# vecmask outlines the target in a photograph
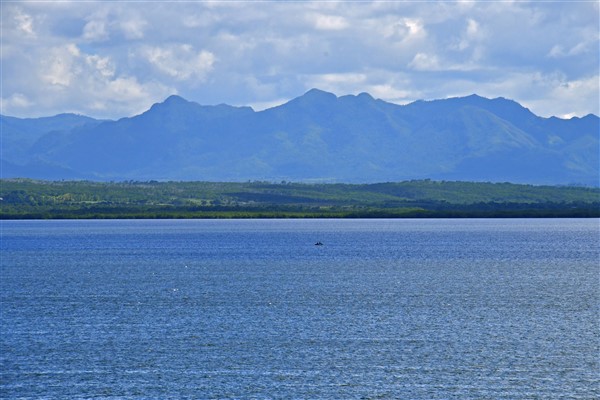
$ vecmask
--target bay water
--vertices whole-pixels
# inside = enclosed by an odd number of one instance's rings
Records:
[[[600,236],[598,219],[302,220],[139,220],[1,221],[0,330],[0,398],[8,399],[405,399],[600,399]]]

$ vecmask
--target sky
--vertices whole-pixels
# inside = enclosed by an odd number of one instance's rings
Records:
[[[475,94],[490,98],[502,97],[518,101],[539,116],[569,117],[600,113],[599,61],[600,43],[600,1],[165,1],[1,1],[1,114],[22,117],[48,116],[68,112],[113,119],[139,114],[174,93],[201,104],[251,105],[256,111],[281,104],[314,88],[342,95],[369,92],[373,97],[399,104]]]

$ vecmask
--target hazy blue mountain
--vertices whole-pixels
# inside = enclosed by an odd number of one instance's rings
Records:
[[[20,130],[13,129],[10,142],[3,150],[3,177],[22,176],[38,178],[83,178],[105,180],[267,180],[377,182],[424,178],[454,180],[500,181],[541,184],[576,184],[599,185],[599,117],[592,115],[567,120],[539,117],[517,103],[503,98],[488,99],[474,95],[443,100],[421,101],[401,106],[374,99],[368,94],[340,96],[314,89],[280,106],[257,112],[248,107],[205,106],[174,96],[154,105],[146,113],[116,121],[70,120],[64,116],[27,120],[2,117],[2,125],[18,126]],[[12,157],[12,146],[19,142],[19,157]]]
[[[8,162],[25,163],[30,161],[31,152],[30,149],[33,144],[43,136],[51,132],[58,133],[62,132],[65,133],[69,132],[75,128],[86,126],[90,127],[99,123],[100,121],[85,116],[73,114],[60,114],[53,117],[31,118],[22,119],[8,116],[0,115],[0,130],[2,134],[2,160]]]

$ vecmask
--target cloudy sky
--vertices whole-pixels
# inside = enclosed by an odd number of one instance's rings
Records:
[[[173,93],[201,104],[251,105],[258,110],[280,104],[315,87],[340,95],[366,92],[387,101],[403,104],[419,99],[438,99],[475,93],[489,98],[504,97],[518,101],[539,115],[568,117],[599,113],[599,1],[589,1],[265,1],[140,1],[66,2],[2,0],[1,7],[2,114],[24,117],[46,116],[64,112],[74,112],[102,118],[116,118],[138,114]]]

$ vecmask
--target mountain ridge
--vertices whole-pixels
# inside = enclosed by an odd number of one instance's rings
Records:
[[[348,182],[376,182],[423,178],[542,184],[580,184],[598,186],[598,166],[599,118],[593,114],[569,119],[539,117],[518,103],[501,97],[490,99],[476,95],[398,105],[374,98],[368,93],[340,96],[317,89],[313,89],[282,105],[260,111],[223,104],[207,106],[173,95],[138,115],[117,120],[97,120],[82,116],[44,133],[41,126],[55,117],[45,117],[36,127],[36,120],[0,116],[3,129],[10,125],[7,143],[2,150],[2,177],[15,177],[27,170],[28,178],[112,180],[199,180],[216,181],[277,180]]]

